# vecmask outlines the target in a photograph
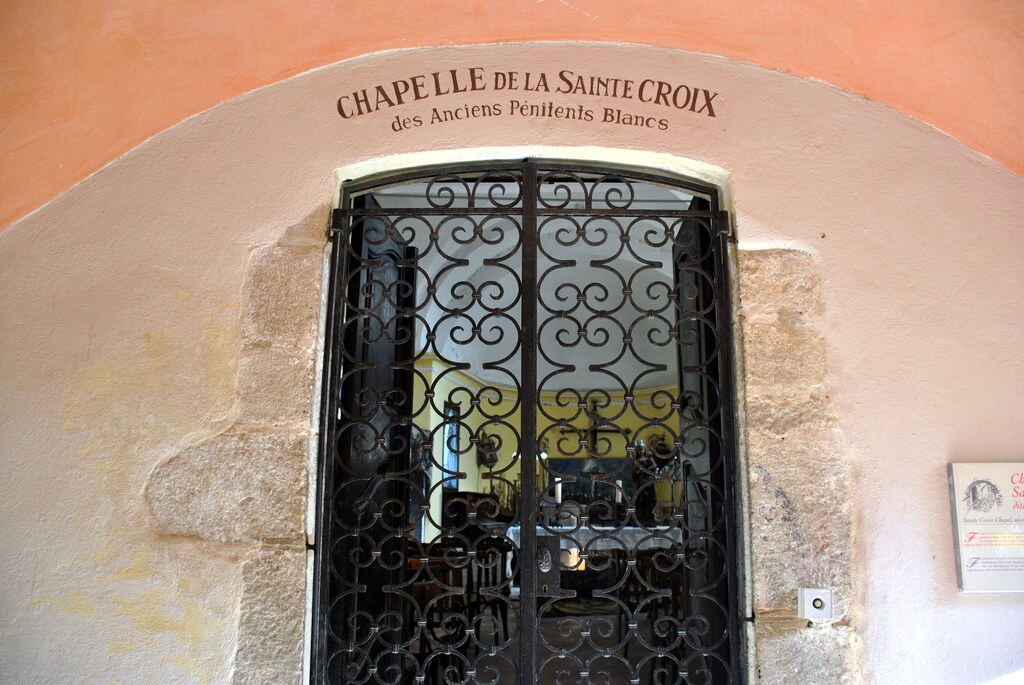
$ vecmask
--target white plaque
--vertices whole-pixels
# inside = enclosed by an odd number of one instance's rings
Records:
[[[959,588],[965,592],[1024,592],[1024,462],[1010,463],[949,463],[949,477]]]

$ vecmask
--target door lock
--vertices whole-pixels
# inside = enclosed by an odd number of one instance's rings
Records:
[[[537,565],[537,592],[538,596],[556,597],[561,595],[560,578],[561,569],[560,556],[560,539],[556,536],[538,536],[536,549],[537,553],[536,561]]]

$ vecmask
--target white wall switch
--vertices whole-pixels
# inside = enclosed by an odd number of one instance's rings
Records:
[[[828,620],[833,618],[832,593],[831,589],[815,588],[798,588],[798,605],[797,610],[798,616],[812,620]]]

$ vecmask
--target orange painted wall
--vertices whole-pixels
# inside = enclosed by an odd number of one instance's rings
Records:
[[[70,0],[9,0],[0,6],[0,229],[16,220],[139,143],[184,118],[244,92],[332,62],[380,50],[415,46],[537,40],[580,40],[643,43],[721,55],[823,80],[882,102],[933,125],[986,154],[1020,176],[1024,168],[1024,4],[1016,0],[768,0],[652,0],[643,3],[618,0],[462,0],[332,2],[273,0],[180,0],[174,3],[145,0],[105,0],[101,5]]]

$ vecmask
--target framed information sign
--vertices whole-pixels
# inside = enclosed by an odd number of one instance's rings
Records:
[[[948,465],[949,481],[959,588],[964,592],[1024,592],[1024,462],[1006,463],[952,463]]]

